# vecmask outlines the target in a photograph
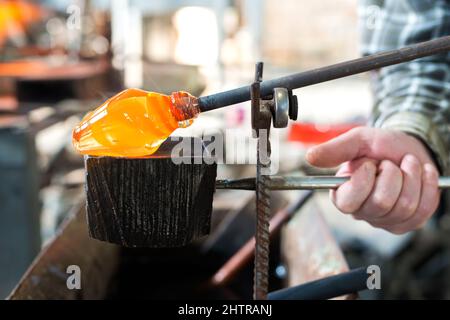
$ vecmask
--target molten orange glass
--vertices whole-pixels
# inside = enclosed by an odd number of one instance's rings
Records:
[[[153,154],[175,129],[189,126],[200,111],[198,107],[197,98],[185,92],[176,92],[169,96],[137,89],[127,89],[108,100],[96,109],[86,115],[73,131],[73,144],[76,150],[82,154],[100,156],[131,157],[141,157]]]
[[[0,3],[0,47],[4,44],[8,38],[17,36],[18,35],[25,35],[28,27],[32,24],[43,19],[46,11],[40,6],[29,1],[13,0],[2,0]]]

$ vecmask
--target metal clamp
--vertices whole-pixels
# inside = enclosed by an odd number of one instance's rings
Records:
[[[260,85],[262,76],[258,77],[258,75],[262,75],[262,63],[257,64],[257,75],[255,78],[255,82],[251,85],[252,117],[252,127],[254,131],[253,137],[258,138],[259,134],[258,130],[263,129],[270,129],[271,120],[273,117],[273,128],[286,128],[290,119],[295,120],[297,119],[298,111],[298,106],[297,97],[291,93],[293,92],[285,88],[275,88],[272,97],[269,99],[260,99]]]
[[[260,96],[260,84],[262,80],[263,68],[263,62],[256,63],[255,75],[255,79],[251,86],[251,120],[253,132],[253,137],[258,139],[259,135],[259,130],[264,129],[269,131],[271,123],[272,116],[270,108],[271,100],[262,100]]]

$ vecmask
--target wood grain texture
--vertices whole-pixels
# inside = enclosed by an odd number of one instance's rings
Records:
[[[216,174],[217,168],[216,164],[175,164],[170,157],[158,157],[152,158],[133,159],[123,158],[101,157],[85,157],[86,173],[87,212],[90,235],[94,238],[128,247],[174,247],[185,246],[192,241],[209,233]]]

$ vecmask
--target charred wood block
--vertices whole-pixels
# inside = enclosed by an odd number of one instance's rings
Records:
[[[217,167],[215,163],[209,164],[202,160],[198,162],[195,156],[183,154],[184,163],[175,162],[171,150],[176,144],[172,141],[167,141],[152,157],[144,158],[85,157],[86,176],[87,214],[90,236],[96,239],[130,247],[177,247],[186,245],[198,238],[209,234],[213,199]],[[192,139],[193,143],[198,143],[198,139]]]

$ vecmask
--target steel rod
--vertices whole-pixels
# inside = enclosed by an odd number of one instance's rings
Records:
[[[272,190],[310,190],[331,189],[335,189],[350,179],[349,177],[319,176],[284,177],[280,176],[270,176],[269,183],[269,188]],[[247,179],[229,180],[216,180],[216,189],[226,189],[249,190],[255,190],[255,178],[245,178]],[[446,177],[440,177],[438,183],[438,187],[442,189],[450,189],[450,177],[444,176]]]
[[[293,287],[283,289],[269,293],[268,298],[270,300],[322,300],[335,298],[343,295],[355,293],[367,289],[367,280],[370,275],[366,272],[367,268],[358,268],[345,273],[332,276],[317,280]]]
[[[274,88],[279,87],[290,89],[294,89],[316,84],[349,76],[388,66],[397,64],[428,56],[446,52],[450,50],[450,36],[446,36],[417,44],[412,45],[396,50],[384,52],[340,63],[320,68],[261,82],[261,97],[267,96],[272,94]],[[250,100],[250,86],[245,86],[235,89],[202,97],[201,96],[198,101],[201,112],[208,111]]]

